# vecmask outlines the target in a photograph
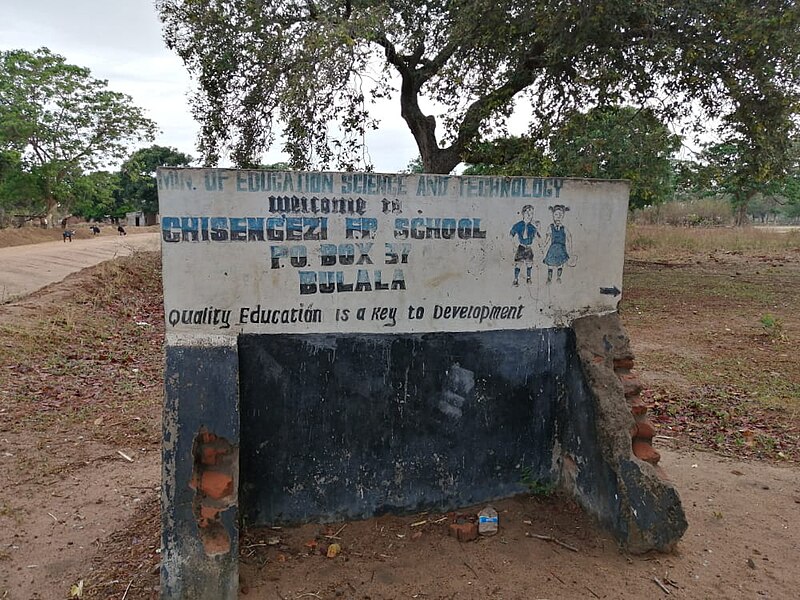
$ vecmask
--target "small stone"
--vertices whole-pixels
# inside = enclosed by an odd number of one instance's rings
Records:
[[[756,567],[756,565],[752,558],[748,558],[747,560],[747,564],[751,569],[755,569]]]

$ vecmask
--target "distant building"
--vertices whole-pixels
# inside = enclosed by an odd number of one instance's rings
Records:
[[[135,227],[155,225],[158,223],[158,215],[154,213],[145,213],[140,211],[126,213],[126,224],[130,227]]]

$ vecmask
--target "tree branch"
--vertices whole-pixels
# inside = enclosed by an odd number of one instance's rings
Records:
[[[523,60],[521,65],[512,71],[506,82],[477,99],[468,107],[460,124],[456,138],[448,149],[461,156],[471,140],[476,139],[481,124],[492,111],[490,107],[505,104],[516,95],[534,82],[540,70],[550,65],[543,61],[545,48],[538,44]]]

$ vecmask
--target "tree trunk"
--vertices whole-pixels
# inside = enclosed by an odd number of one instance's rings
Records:
[[[748,212],[749,205],[756,195],[756,191],[752,190],[742,191],[735,194],[733,199],[734,213],[734,224],[738,227],[749,225]]]
[[[427,155],[421,154],[423,165],[423,170],[425,173],[438,174],[448,174],[460,163],[460,157],[450,149],[443,149],[437,148],[427,150]]]
[[[400,97],[401,115],[406,122],[417,144],[422,161],[423,172],[434,174],[448,174],[461,162],[459,153],[452,145],[448,148],[440,148],[435,136],[436,122],[435,117],[423,114],[418,103],[418,89],[419,83],[412,72],[408,71],[402,72],[402,80]]]

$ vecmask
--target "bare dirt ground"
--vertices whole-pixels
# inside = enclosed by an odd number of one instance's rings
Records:
[[[60,229],[7,230],[0,232],[0,303],[4,303],[58,281],[77,270],[94,265],[100,261],[128,255],[137,250],[158,250],[159,236],[150,228],[129,229],[131,235],[119,236],[114,228],[106,227],[95,237],[85,227],[71,242],[63,241]],[[28,245],[17,244],[24,239],[37,242]],[[59,241],[50,241],[54,237]]]
[[[244,532],[241,551],[241,597],[292,600],[317,598],[620,599],[673,597],[690,599],[797,598],[800,579],[796,564],[800,551],[800,474],[798,448],[800,388],[800,246],[792,237],[740,247],[726,238],[700,239],[704,232],[690,233],[689,238],[663,239],[668,233],[640,229],[630,232],[622,315],[631,335],[658,429],[662,464],[680,490],[690,527],[674,554],[627,555],[572,504],[557,497],[528,495],[496,502],[502,526],[498,535],[463,544],[448,536],[440,514],[383,517],[364,521]],[[88,269],[0,309],[0,599],[157,598],[159,551],[158,497],[163,330],[157,253],[143,253]],[[335,559],[323,555],[333,534],[343,550]]]

